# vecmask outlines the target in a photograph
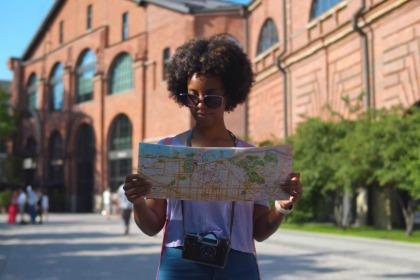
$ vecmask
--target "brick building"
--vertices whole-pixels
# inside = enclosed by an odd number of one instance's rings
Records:
[[[353,99],[363,92],[367,97],[364,102],[366,107],[386,107],[401,104],[407,108],[420,101],[420,1],[378,0],[330,0],[298,1],[256,0],[248,6],[250,33],[249,54],[252,58],[257,81],[249,101],[249,137],[258,142],[274,136],[280,138],[293,131],[302,119],[302,115],[311,116],[325,116],[324,106],[328,104],[336,110],[345,114],[346,109],[341,98],[346,95]],[[264,23],[269,27],[270,23],[276,31],[271,46],[262,52],[257,49]],[[275,106],[264,106],[269,102]]]
[[[128,174],[136,169],[137,144],[141,141],[149,141],[187,129],[192,123],[187,109],[182,109],[168,98],[164,73],[167,61],[178,46],[192,37],[225,34],[242,44],[244,39],[244,7],[220,1],[169,1],[85,0],[69,1],[61,0],[56,2],[20,60],[12,58],[9,63],[14,72],[13,88],[13,104],[21,111],[27,111],[27,117],[22,121],[20,129],[21,133],[15,144],[15,152],[25,159],[23,175],[26,184],[46,186],[55,197],[51,201],[61,201],[55,206],[66,205],[65,209],[76,211],[91,211],[94,206],[94,194],[100,194],[106,185],[115,190]],[[240,109],[227,117],[236,133],[243,135],[241,122],[244,109]]]
[[[9,187],[8,177],[10,168],[9,167],[8,162],[7,160],[10,152],[8,149],[8,143],[7,139],[0,137],[0,190],[4,188]],[[6,97],[9,97],[11,92],[10,91],[11,82],[9,81],[4,80],[0,80],[0,90],[1,92],[6,94]]]
[[[245,7],[219,0],[152,0],[148,1],[112,0],[57,0],[21,59],[12,58],[9,63],[14,73],[12,88],[14,106],[28,113],[20,128],[22,133],[15,143],[15,152],[25,158],[25,182],[46,186],[51,190],[63,193],[67,209],[74,211],[89,211],[93,209],[93,196],[109,185],[115,189],[124,177],[136,167],[137,142],[153,141],[163,136],[174,134],[191,126],[191,119],[186,109],[181,109],[168,98],[165,81],[165,64],[178,46],[192,37],[225,34],[238,42],[248,54],[253,63],[256,81],[248,102],[227,116],[228,126],[237,134],[257,142],[272,138],[282,138],[293,131],[304,115],[325,115],[324,105],[329,104],[335,109],[346,114],[341,97],[347,95],[354,98],[362,92],[366,93],[365,105],[378,107],[399,104],[409,107],[420,100],[420,0],[255,0]]]

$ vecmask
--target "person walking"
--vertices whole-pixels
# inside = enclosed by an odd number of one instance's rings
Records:
[[[37,194],[33,190],[31,185],[28,185],[26,190],[27,192],[27,196],[28,212],[30,216],[30,220],[32,224],[35,224],[36,220],[37,212],[37,206],[38,198]]]
[[[27,195],[24,189],[25,188],[21,188],[17,200],[17,202],[19,210],[19,220],[20,224],[26,224],[25,218],[24,218],[26,210],[27,200]]]
[[[43,190],[39,191],[38,196],[37,209],[39,218],[39,222],[41,225],[44,221],[44,216],[47,221],[48,219],[49,202],[49,198],[44,188]]]
[[[111,209],[111,193],[109,187],[106,187],[104,191],[103,192],[102,196],[103,206],[102,215],[106,217],[108,219],[110,219]]]
[[[14,190],[12,194],[9,206],[8,207],[8,224],[13,224],[16,222],[16,218],[18,210],[18,199],[19,195],[18,191]]]
[[[124,188],[124,184],[121,184],[118,189],[118,197],[120,213],[124,224],[124,234],[127,235],[129,234],[129,230],[131,218],[132,208],[132,204],[127,198],[125,194]]]

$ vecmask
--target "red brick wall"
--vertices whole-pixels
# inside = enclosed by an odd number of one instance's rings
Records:
[[[164,48],[169,47],[172,56],[177,47],[187,40],[195,36],[209,36],[219,33],[227,33],[233,35],[243,44],[243,18],[233,13],[224,15],[196,17],[153,5],[139,7],[133,1],[111,0],[74,0],[66,2],[50,25],[29,59],[25,62],[21,81],[16,75],[15,80],[23,89],[22,93],[15,89],[14,96],[19,95],[19,102],[23,109],[26,105],[26,87],[30,75],[35,73],[39,80],[38,101],[43,133],[38,137],[34,118],[29,118],[22,123],[20,145],[22,149],[27,138],[35,136],[42,146],[37,171],[39,176],[45,176],[48,165],[48,143],[53,132],[58,130],[64,142],[66,156],[65,165],[65,184],[70,201],[75,201],[76,192],[75,179],[76,175],[74,157],[77,131],[84,122],[91,125],[94,131],[96,149],[95,168],[95,189],[98,194],[108,183],[108,149],[111,126],[118,114],[125,114],[131,121],[133,130],[132,149],[134,170],[137,166],[138,143],[143,139],[156,140],[165,136],[178,133],[189,128],[191,124],[190,114],[186,108],[181,108],[170,99],[162,75],[162,57]],[[75,103],[76,70],[79,57],[87,48],[95,52],[97,61],[97,74],[94,79],[94,92],[92,101]],[[132,90],[108,96],[108,85],[109,71],[115,59],[123,52],[129,54],[133,60],[134,86]],[[57,62],[61,62],[66,67],[63,79],[65,91],[63,111],[58,113],[48,112],[48,83],[51,71]],[[227,115],[227,124],[235,132],[243,136],[244,126],[244,110],[240,107],[237,113]],[[126,42],[121,39],[122,13],[129,11],[129,38]],[[91,30],[86,30],[86,11],[89,4],[93,4],[93,25]],[[59,45],[59,23],[64,20],[64,43]],[[205,28],[197,30],[195,20]],[[144,94],[146,103],[142,104]],[[145,112],[146,119],[142,120]]]
[[[420,100],[420,4],[416,1],[411,1],[410,3],[382,18],[373,25],[372,32],[375,39],[373,45],[374,51],[375,74],[374,78],[375,92],[375,101],[378,106],[390,107],[389,106],[401,104],[405,107],[409,107]]]

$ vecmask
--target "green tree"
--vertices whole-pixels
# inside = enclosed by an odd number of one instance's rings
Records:
[[[417,202],[420,198],[420,149],[419,145],[420,141],[420,110],[413,110],[408,114],[404,114],[400,109],[383,114],[374,129],[375,140],[375,144],[378,148],[379,164],[373,169],[375,177],[380,186],[396,190],[397,198],[403,214],[407,235],[411,235],[413,231],[415,211],[417,206]]]
[[[336,169],[336,165],[331,159],[337,151],[336,140],[345,136],[346,132],[342,127],[331,121],[324,121],[318,118],[309,118],[297,128],[296,133],[289,140],[293,146],[293,169],[301,171],[301,178],[304,189],[304,193],[295,214],[291,216],[291,220],[301,222],[322,216],[325,208],[325,201],[329,199],[331,192],[335,191],[336,185],[333,179]]]
[[[13,134],[16,130],[16,120],[13,114],[12,114],[10,105],[9,100],[9,95],[0,85],[0,141],[4,141]]]
[[[17,120],[11,108],[9,101],[9,94],[0,86],[0,145],[6,145],[6,142],[11,139],[11,138],[16,131]],[[2,177],[1,179],[5,180],[9,182],[15,182],[19,181],[18,175],[16,174],[17,168],[17,160],[14,156],[9,156],[5,159],[0,159],[0,166]]]

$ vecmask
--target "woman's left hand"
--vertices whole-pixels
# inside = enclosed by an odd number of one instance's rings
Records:
[[[291,209],[293,205],[299,201],[301,197],[302,193],[302,186],[300,180],[300,173],[289,173],[289,178],[282,187],[285,192],[289,195],[289,198],[285,200],[277,200],[276,203],[280,204],[280,206],[284,209]]]

